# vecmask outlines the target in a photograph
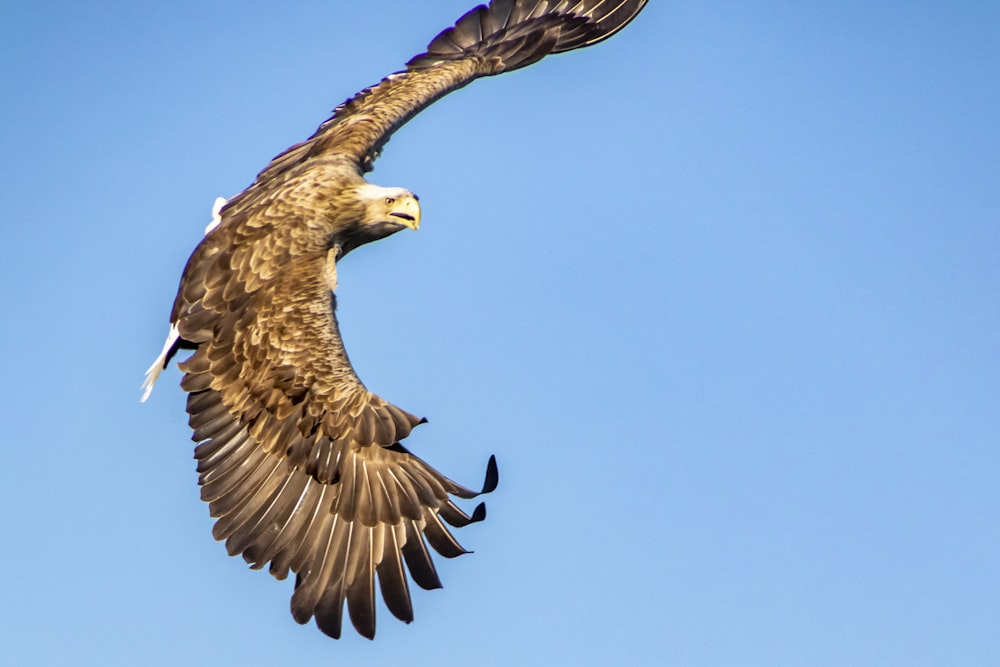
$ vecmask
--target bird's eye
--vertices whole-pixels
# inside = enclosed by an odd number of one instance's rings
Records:
[[[386,197],[385,202],[388,205],[390,205],[394,204],[395,200],[394,198],[390,197]]]

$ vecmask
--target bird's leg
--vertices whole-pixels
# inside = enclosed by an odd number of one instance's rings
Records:
[[[335,292],[338,285],[336,263],[341,254],[341,247],[335,244],[328,252],[325,266],[324,277],[331,292]]]

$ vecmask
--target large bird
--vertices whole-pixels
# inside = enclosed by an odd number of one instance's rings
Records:
[[[297,574],[290,612],[300,624],[314,617],[321,631],[339,638],[345,599],[351,621],[360,634],[371,639],[375,632],[375,578],[389,612],[406,623],[414,619],[405,568],[417,585],[427,589],[441,587],[427,544],[447,558],[466,553],[444,524],[458,528],[486,517],[482,503],[469,516],[451,501],[493,491],[499,475],[491,456],[484,485],[478,493],[457,484],[408,451],[400,442],[423,420],[368,391],[353,370],[342,343],[335,314],[338,260],[362,245],[420,225],[419,198],[406,189],[373,185],[363,179],[393,131],[434,101],[478,78],[523,68],[548,55],[598,43],[620,30],[640,12],[647,0],[496,0],[465,14],[399,71],[342,103],[307,141],[297,144],[273,159],[251,186],[216,209],[216,219],[186,264],[170,317],[171,330],[161,355],[147,373],[145,400],[157,376],[180,347],[195,351],[181,366],[202,497],[217,520],[212,531],[232,555],[240,554],[256,569],[268,564],[277,579]]]

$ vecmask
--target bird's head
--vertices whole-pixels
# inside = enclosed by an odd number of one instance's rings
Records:
[[[363,184],[346,193],[354,210],[351,223],[342,228],[335,241],[341,248],[342,256],[360,246],[390,236],[403,229],[420,229],[420,204],[416,195],[403,188],[387,188],[369,183]]]
[[[377,186],[370,184],[365,184],[357,189],[357,195],[364,204],[365,210],[362,226],[383,230],[385,233],[377,235],[381,238],[406,228],[418,230],[420,222],[420,214],[419,197],[403,188]]]
[[[342,255],[360,246],[386,237],[406,228],[418,230],[420,222],[420,208],[417,196],[403,188],[385,187],[364,183],[345,193],[350,199],[355,212],[353,221],[341,230],[334,242],[341,246]]]

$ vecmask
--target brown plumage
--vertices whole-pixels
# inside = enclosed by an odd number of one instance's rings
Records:
[[[447,558],[465,553],[444,524],[460,527],[486,517],[482,503],[468,516],[450,498],[471,498],[495,489],[498,471],[491,456],[483,488],[478,493],[454,483],[399,444],[422,420],[369,392],[355,374],[341,341],[335,316],[336,262],[361,245],[419,225],[418,199],[406,190],[373,186],[362,179],[394,130],[441,96],[478,78],[524,67],[547,55],[597,43],[621,29],[641,10],[647,0],[494,0],[489,7],[478,6],[433,40],[426,51],[410,60],[406,68],[344,102],[311,138],[274,158],[251,186],[224,205],[217,226],[209,232],[188,261],[171,314],[171,337],[149,374],[147,390],[178,347],[195,350],[181,365],[203,496],[217,520],[213,531],[232,555],[241,554],[256,569],[268,564],[274,577],[297,573],[291,606],[294,619],[303,624],[313,617],[324,634],[339,638],[345,599],[352,625],[367,638],[375,633],[375,579],[390,612],[405,623],[413,619],[406,573],[422,588],[441,586],[426,543]]]

